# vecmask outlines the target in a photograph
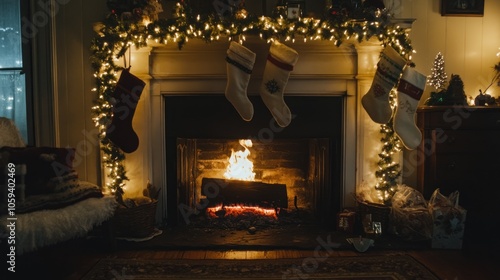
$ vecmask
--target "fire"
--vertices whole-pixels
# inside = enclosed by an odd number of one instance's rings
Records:
[[[231,156],[229,159],[229,164],[223,176],[227,179],[231,179],[249,181],[255,181],[255,174],[253,171],[253,162],[247,158],[250,154],[248,147],[252,147],[253,143],[250,139],[240,139],[239,144],[244,147],[244,151],[237,151],[235,152],[232,148]]]
[[[231,180],[255,181],[255,174],[253,171],[253,162],[247,157],[251,154],[249,149],[253,144],[250,139],[240,139],[239,144],[245,149],[241,151],[235,151],[232,149],[224,177]],[[277,214],[276,209],[270,209],[254,206],[239,205],[223,206],[218,206],[207,208],[207,213],[210,218],[225,217],[237,217],[243,215],[249,215],[262,216],[277,220]]]
[[[207,214],[212,218],[217,218],[220,214],[222,210],[223,212],[222,214],[224,217],[231,216],[235,217],[245,213],[250,214],[261,216],[265,216],[273,219],[277,219],[277,214],[276,209],[268,209],[260,207],[254,206],[234,205],[236,206],[219,206],[207,208]]]

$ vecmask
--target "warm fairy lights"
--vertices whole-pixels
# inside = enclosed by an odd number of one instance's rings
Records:
[[[445,88],[447,81],[448,78],[445,71],[445,65],[444,56],[439,51],[435,58],[433,66],[431,70],[431,75],[428,76],[428,81],[427,83],[432,86],[437,90],[441,90]]]
[[[208,16],[192,15],[184,2],[176,4],[174,16],[168,19],[161,19],[153,21],[141,19],[131,19],[121,20],[117,14],[111,12],[103,23],[96,27],[96,35],[92,41],[91,48],[92,55],[91,59],[96,85],[93,91],[97,96],[95,104],[92,108],[94,125],[99,129],[104,164],[108,173],[107,188],[114,192],[123,193],[124,181],[128,180],[123,163],[125,156],[123,152],[109,141],[105,134],[105,128],[111,122],[112,114],[111,98],[117,79],[117,74],[124,68],[117,64],[118,59],[122,58],[132,45],[137,48],[146,47],[149,43],[166,44],[170,42],[176,43],[180,49],[191,39],[197,38],[209,42],[223,39],[245,41],[246,37],[254,35],[268,42],[276,40],[294,43],[297,39],[305,42],[319,40],[327,40],[332,42],[332,47],[339,46],[350,39],[360,42],[377,37],[382,45],[391,45],[401,54],[410,60],[413,52],[408,35],[404,28],[393,25],[389,14],[385,11],[377,11],[370,16],[370,20],[340,20],[332,16],[324,19],[307,18],[291,19],[280,17],[254,16],[243,10],[237,11],[230,17],[222,18],[212,15]]]
[[[385,204],[389,204],[392,197],[396,191],[398,182],[397,181],[401,174],[400,165],[393,160],[393,156],[401,151],[403,146],[400,140],[393,130],[393,118],[386,124],[382,124],[380,128],[380,132],[382,135],[381,141],[383,145],[382,150],[379,154],[378,169],[375,173],[375,175],[378,180],[375,188],[378,192],[379,200]],[[396,106],[395,93],[393,90],[390,95],[390,103],[393,110],[394,110]]]

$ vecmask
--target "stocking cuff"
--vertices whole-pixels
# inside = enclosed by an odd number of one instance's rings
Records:
[[[271,45],[269,53],[268,60],[279,67],[289,71],[293,70],[293,67],[296,63],[298,59],[299,54],[293,49],[283,44],[276,42]],[[278,64],[283,64],[281,66]],[[285,65],[285,67],[280,67]]]
[[[140,95],[140,94],[145,86],[145,82],[136,76],[131,73],[130,72],[130,68],[125,68],[120,75],[119,79],[116,85],[116,87],[120,89],[124,92],[128,94],[132,93],[133,94]],[[139,98],[139,96],[135,96],[135,98]],[[119,96],[114,96],[115,98]]]
[[[400,92],[404,93],[413,98],[417,100],[420,100],[424,90],[426,83],[426,76],[418,72],[414,69],[410,67],[406,67],[399,82],[397,89]]]
[[[252,70],[256,59],[256,54],[247,48],[237,42],[231,41],[230,46],[227,52],[227,61],[235,65],[240,68],[240,66],[250,71]],[[244,71],[247,72],[249,71]]]
[[[383,51],[381,55],[389,63],[394,67],[400,70],[402,70],[405,65],[407,61],[391,46],[389,44]]]

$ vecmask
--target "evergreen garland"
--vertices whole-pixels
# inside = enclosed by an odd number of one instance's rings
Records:
[[[375,175],[378,180],[375,188],[379,193],[381,201],[386,205],[390,205],[391,200],[397,189],[398,180],[401,175],[400,165],[393,160],[393,156],[401,151],[402,145],[400,140],[393,129],[393,118],[392,116],[388,123],[380,125],[380,132],[382,135],[381,142],[383,143],[382,150],[379,154],[378,169],[375,173]],[[390,94],[390,103],[392,108],[394,109],[396,105],[395,98],[395,94],[394,90]]]
[[[106,126],[111,122],[112,114],[111,100],[118,74],[123,68],[115,63],[116,59],[122,58],[132,45],[138,48],[144,47],[153,42],[160,44],[175,43],[180,50],[191,39],[201,39],[208,43],[225,37],[234,40],[244,40],[246,35],[255,35],[267,41],[280,40],[294,42],[297,38],[305,42],[316,40],[330,40],[334,46],[340,46],[342,43],[353,39],[360,42],[376,38],[380,41],[382,46],[390,45],[409,61],[413,52],[409,37],[404,28],[392,24],[387,10],[363,9],[363,16],[352,20],[348,15],[331,10],[321,19],[312,18],[288,19],[280,16],[276,17],[256,16],[241,10],[222,18],[216,15],[194,15],[186,1],[178,2],[175,6],[174,17],[166,19],[160,19],[147,23],[141,18],[146,5],[151,5],[150,1],[127,0],[127,1],[109,1],[110,13],[102,24],[95,26],[96,35],[91,43],[91,62],[94,72],[96,86],[93,90],[96,95],[95,105],[92,107],[93,121],[100,131],[99,138],[109,181],[106,186],[110,191],[119,195],[123,193],[123,187],[128,179],[123,163],[125,156],[123,152],[112,144],[106,136]],[[381,140],[387,142],[381,155],[392,154],[398,140],[392,136]],[[380,172],[394,174],[400,166],[384,164]],[[394,184],[392,179],[386,182],[390,185]],[[387,127],[383,124],[382,131],[386,131]],[[352,10],[351,15],[360,14]],[[127,2],[125,6],[119,4]]]

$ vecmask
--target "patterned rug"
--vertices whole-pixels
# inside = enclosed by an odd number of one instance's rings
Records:
[[[101,259],[83,279],[87,280],[108,279],[135,279],[139,280],[152,279],[233,279],[249,280],[276,279],[324,279],[341,280],[345,279],[396,280],[413,280],[417,279],[426,280],[436,280],[440,279],[420,263],[408,255],[361,256],[349,257],[332,257],[317,255],[318,256],[299,259],[260,260],[149,260],[127,259]]]

